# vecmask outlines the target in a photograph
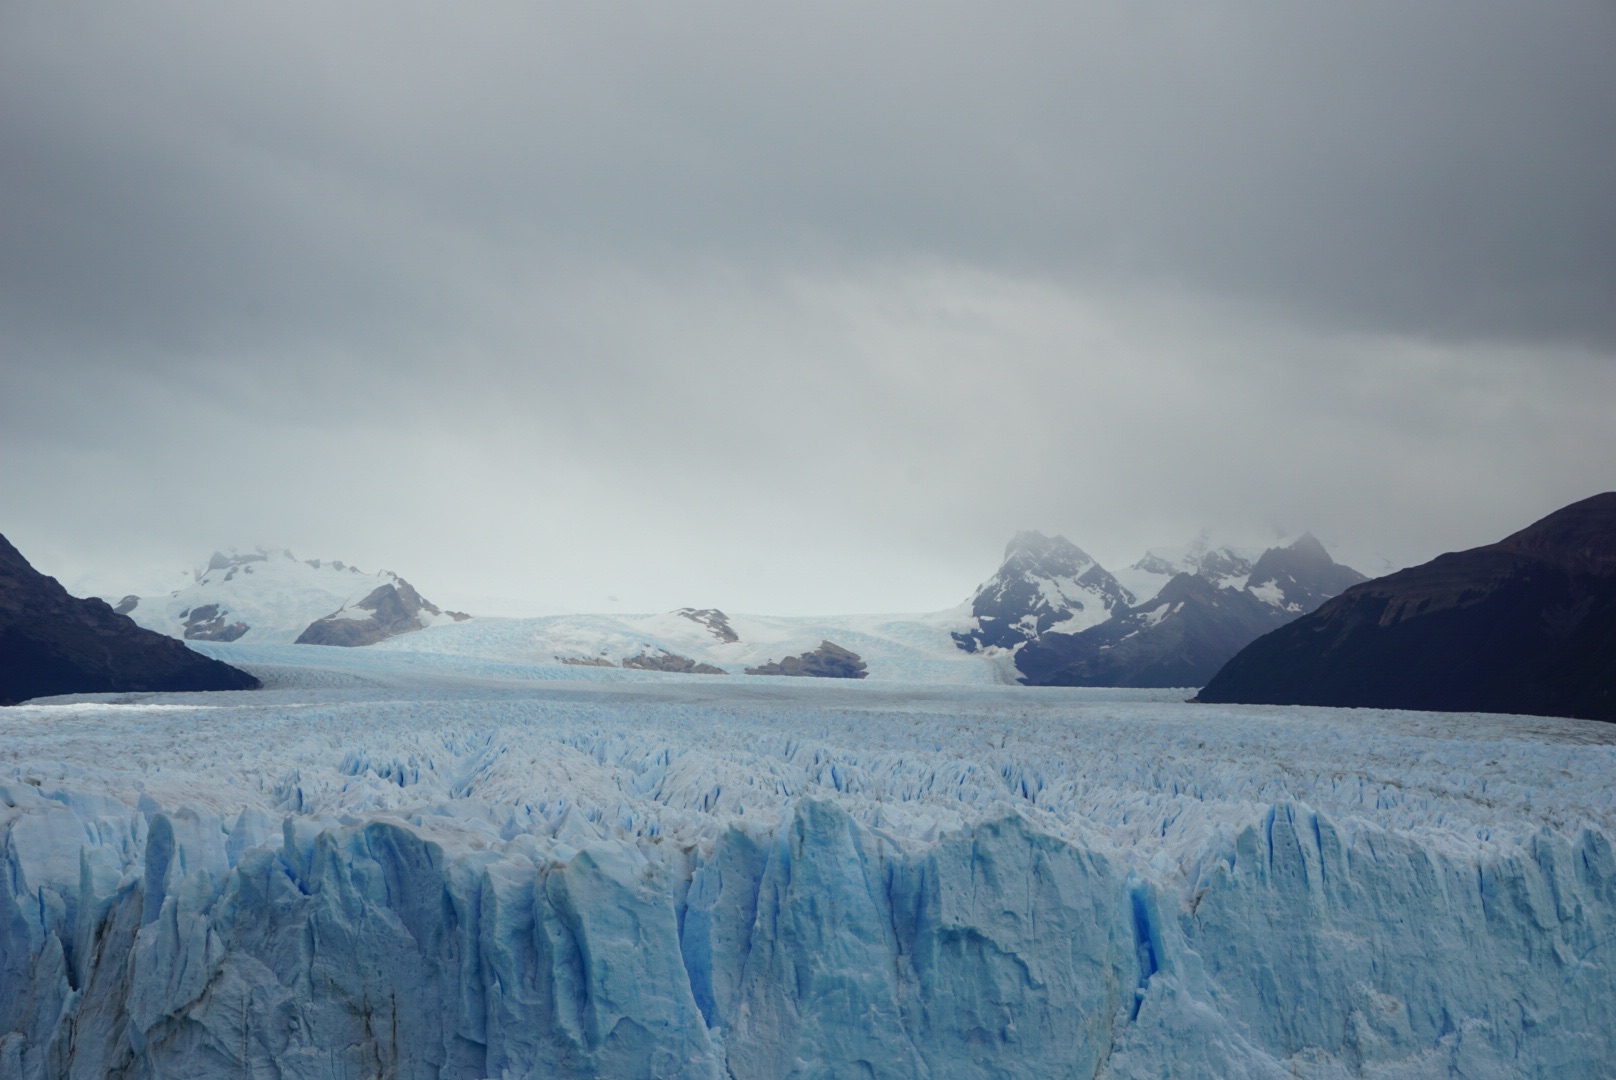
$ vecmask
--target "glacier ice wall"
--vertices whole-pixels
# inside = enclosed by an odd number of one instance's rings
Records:
[[[987,687],[914,687],[626,673],[561,682],[501,662],[376,651],[220,646],[266,679],[258,693],[52,702],[0,710],[0,1078],[349,1077],[1419,1077],[1616,1076],[1616,727],[1538,718],[1188,706],[1168,695]]]
[[[801,797],[771,826],[732,823],[693,846],[646,833],[610,835],[565,812],[544,837],[512,828],[499,844],[446,843],[400,817],[336,818],[246,810],[224,822],[203,806],[139,806],[66,786],[0,785],[0,1077],[23,1078],[782,1077],[1611,1076],[1616,1070],[1616,857],[1603,830],[1539,831],[1514,844],[1473,851],[1366,824],[1349,829],[1295,801],[1279,802],[1236,831],[1213,835],[1187,880],[1053,834],[1019,811],[1001,812],[917,839],[859,820],[834,799]]]

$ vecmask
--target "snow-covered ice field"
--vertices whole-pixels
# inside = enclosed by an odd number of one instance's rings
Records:
[[[418,633],[401,635],[374,646],[380,650],[451,655],[465,659],[502,660],[518,664],[598,657],[619,665],[626,656],[671,653],[704,662],[738,675],[748,668],[817,648],[825,639],[852,651],[867,663],[870,680],[936,684],[993,684],[1018,682],[1019,676],[1009,652],[968,653],[961,650],[951,635],[974,625],[968,603],[953,609],[918,615],[856,615],[805,617],[738,615],[725,617],[738,640],[724,642],[704,625],[676,612],[634,615],[564,615],[533,618],[479,618],[463,623],[432,626]]]
[[[64,699],[0,710],[0,1077],[488,1077],[1615,1076],[1616,1063],[1616,726],[1538,718],[1184,705],[1186,693],[678,675],[385,650],[218,644],[205,651],[258,673],[263,692]]]

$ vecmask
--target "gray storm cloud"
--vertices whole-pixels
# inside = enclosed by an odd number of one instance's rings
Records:
[[[1042,8],[832,5],[787,12],[740,5],[209,8],[153,6],[92,15],[55,5],[0,13],[0,444],[5,532],[54,572],[102,590],[196,561],[214,547],[266,543],[398,569],[445,601],[507,608],[706,605],[773,611],[942,607],[963,597],[1018,526],[1063,531],[1111,563],[1209,524],[1236,534],[1308,527],[1345,548],[1404,562],[1493,539],[1560,504],[1616,484],[1616,210],[1615,13],[1598,3],[1531,10],[1489,5]]]

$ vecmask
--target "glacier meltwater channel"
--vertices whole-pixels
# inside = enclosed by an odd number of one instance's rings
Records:
[[[0,1076],[9,1078],[726,1077],[1609,1077],[1616,1069],[1616,729],[1585,723],[1523,718],[1183,705],[1172,693],[907,686],[546,668],[366,650],[215,646],[266,680],[259,693],[127,697],[22,706],[0,712]]]

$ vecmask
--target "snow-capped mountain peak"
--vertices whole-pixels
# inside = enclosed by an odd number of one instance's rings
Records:
[[[1218,588],[1243,588],[1260,552],[1216,543],[1210,530],[1203,528],[1193,540],[1180,547],[1150,548],[1144,556],[1116,576],[1142,601],[1153,596],[1177,574],[1188,573],[1204,579]]]
[[[1244,587],[1260,600],[1291,614],[1298,615],[1314,610],[1325,600],[1366,579],[1364,575],[1352,568],[1335,562],[1321,542],[1310,533],[1304,533],[1287,546],[1268,548],[1252,567]]]
[[[1135,598],[1115,577],[1084,551],[1062,536],[1046,536],[1034,530],[1017,533],[1005,550],[1004,560],[998,571],[978,588],[971,602],[973,626],[953,636],[962,648],[972,652],[992,647],[1013,648],[1047,633],[1076,633],[1110,619],[1114,610],[1130,606]]]
[[[1065,538],[1022,532],[1011,543],[1000,571],[976,592],[966,630],[953,634],[960,648],[973,653],[996,646],[1012,651],[1016,667],[1029,683],[1054,682],[1082,685],[1195,685],[1211,677],[1222,663],[1256,637],[1310,610],[1364,577],[1335,561],[1311,533],[1257,554],[1214,542],[1206,529],[1188,544],[1176,549],[1154,548],[1120,575],[1112,575]]]
[[[398,629],[418,629],[440,616],[451,617],[421,598],[401,577],[387,570],[369,574],[341,560],[300,559],[287,549],[258,548],[249,552],[215,552],[206,564],[193,571],[191,583],[165,596],[121,598],[116,607],[144,627],[187,640],[293,643],[319,622],[338,617],[357,623],[376,618]]]

